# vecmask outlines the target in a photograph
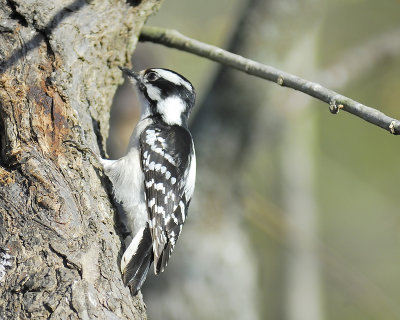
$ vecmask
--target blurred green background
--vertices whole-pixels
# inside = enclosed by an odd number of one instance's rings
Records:
[[[139,43],[132,61],[135,70],[157,66],[175,70],[191,80],[198,92],[197,104],[192,118],[192,129],[199,159],[196,189],[187,224],[165,273],[146,282],[143,291],[150,319],[283,319],[287,320],[342,319],[400,319],[400,240],[398,148],[400,138],[347,113],[330,114],[327,105],[286,88],[220,66],[205,59],[157,45]],[[396,118],[400,119],[400,1],[390,0],[312,0],[216,1],[168,0],[147,24],[176,29],[193,38],[222,47],[321,84]],[[115,148],[108,151],[113,158],[122,155],[138,114],[131,88],[126,84],[119,89],[113,108],[110,140]]]

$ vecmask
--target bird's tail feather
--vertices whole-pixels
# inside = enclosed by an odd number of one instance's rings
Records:
[[[153,262],[155,263],[155,273],[157,276],[160,272],[164,272],[165,268],[166,268],[170,257],[174,248],[174,245],[170,242],[168,242],[157,261]]]
[[[139,291],[147,276],[148,271],[154,258],[153,253],[151,233],[148,225],[139,230],[125,252],[121,261],[121,269],[123,276],[123,280],[124,284],[130,287],[132,295],[136,295],[138,291]]]

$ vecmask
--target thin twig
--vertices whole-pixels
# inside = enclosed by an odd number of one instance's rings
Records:
[[[146,26],[142,30],[139,40],[144,42],[147,41],[162,44],[166,46],[180,50],[189,52],[226,65],[244,72],[276,83],[282,86],[290,88],[304,93],[329,104],[329,110],[335,114],[341,109],[359,117],[396,135],[400,134],[400,121],[390,117],[375,109],[364,105],[358,102],[329,89],[324,87],[317,83],[309,81],[297,76],[243,57],[232,53],[215,46],[210,45],[185,36],[175,30]]]

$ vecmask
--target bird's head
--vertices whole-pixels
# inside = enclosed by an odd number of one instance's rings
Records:
[[[167,69],[155,68],[147,69],[139,72],[135,72],[124,68],[121,69],[137,87],[142,105],[142,117],[153,117],[158,118],[169,125],[174,125],[187,126],[188,119],[195,102],[195,91],[192,85],[186,78],[175,72]]]

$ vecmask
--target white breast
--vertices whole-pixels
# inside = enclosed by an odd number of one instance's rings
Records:
[[[102,164],[105,172],[112,183],[115,200],[122,204],[126,217],[123,217],[133,236],[137,233],[138,230],[144,226],[148,219],[147,207],[145,202],[144,181],[144,175],[142,171],[140,163],[139,140],[140,135],[144,128],[148,125],[150,120],[146,119],[140,121],[132,134],[127,155],[117,160],[102,160]]]

